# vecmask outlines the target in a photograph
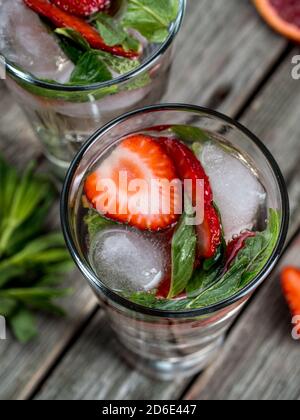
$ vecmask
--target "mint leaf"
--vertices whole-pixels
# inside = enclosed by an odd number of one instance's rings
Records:
[[[255,237],[248,238],[244,247],[239,252],[236,258],[227,273],[214,285],[198,297],[193,301],[189,303],[188,307],[192,308],[196,308],[208,306],[230,297],[249,284],[261,271],[271,256],[278,239],[280,224],[280,214],[276,211],[270,208],[268,226],[264,232],[257,233]]]
[[[23,228],[23,224],[32,217],[39,206],[43,206],[46,200],[53,195],[53,188],[51,184],[44,179],[38,177],[34,174],[35,166],[32,162],[26,170],[22,177],[17,177],[13,170],[7,169],[5,177],[1,186],[1,190],[3,187],[3,194],[1,207],[3,208],[1,217],[0,258],[8,253],[8,250],[14,241],[14,236],[16,232]],[[30,235],[30,226],[29,233],[27,229],[27,234]]]
[[[95,234],[96,234],[103,229],[107,227],[115,225],[116,223],[107,219],[106,219],[99,214],[99,213],[95,211],[90,209],[88,213],[84,218],[84,223],[86,224],[88,231],[89,236],[91,241]]]
[[[276,245],[278,239],[280,228],[280,224],[279,213],[271,208],[269,211],[269,219],[267,228],[265,232],[256,234],[256,237],[248,238],[246,245],[244,249],[244,253],[251,261],[247,268],[247,271],[243,275],[240,282],[240,287],[246,286],[252,279],[258,275],[267,262],[273,251]],[[259,247],[264,250],[257,255],[258,249]]]
[[[135,29],[151,42],[158,43],[164,42],[168,36],[171,23],[176,19],[179,8],[179,4],[178,0],[128,0],[128,7],[126,12],[122,19],[122,23],[125,28],[131,28]]]
[[[91,49],[89,44],[83,36],[78,32],[70,28],[56,28],[54,32],[58,35],[65,37],[72,41],[84,51]]]
[[[190,143],[199,142],[203,142],[210,141],[210,139],[207,133],[203,130],[198,127],[189,126],[183,125],[176,125],[171,127],[171,131],[180,139],[186,142]]]
[[[58,28],[54,31],[57,36],[60,46],[69,59],[75,64],[77,64],[80,58],[84,52],[90,50],[90,46],[88,42],[84,39],[80,33],[72,29],[68,28]]]
[[[112,75],[105,63],[99,59],[99,56],[93,51],[88,51],[82,55],[73,71],[70,79],[70,83],[73,84],[83,85],[104,82],[112,79]]]
[[[96,25],[97,29],[104,41],[107,45],[112,46],[120,45],[126,50],[139,51],[141,46],[139,41],[135,38],[129,35],[127,31],[124,29],[119,21],[112,17],[102,13],[98,13],[96,20]]]
[[[10,316],[15,310],[18,304],[17,303],[14,299],[4,298],[0,298],[0,315],[4,316],[6,318]]]
[[[197,239],[195,231],[195,227],[187,224],[188,215],[184,213],[179,221],[172,239],[172,272],[171,285],[168,298],[172,298],[178,296],[186,287],[193,273],[195,260]]]
[[[14,334],[19,341],[23,343],[26,343],[36,337],[38,333],[37,329],[37,325],[35,317],[30,313],[30,311],[25,308],[20,308],[9,320],[10,325]]]
[[[258,232],[255,237],[248,238],[243,249],[240,250],[236,258],[227,272],[223,275],[223,264],[219,262],[216,266],[212,266],[208,272],[203,269],[195,271],[193,276],[186,287],[187,294],[187,298],[181,299],[158,299],[154,294],[142,292],[126,297],[136,303],[156,309],[176,311],[203,308],[215,304],[236,294],[251,282],[261,271],[271,256],[278,239],[280,227],[280,214],[277,210],[270,209],[267,229],[263,232]]]
[[[151,82],[151,78],[148,72],[146,72],[133,79],[125,84],[123,90],[128,91],[142,88],[149,85]]]
[[[101,51],[93,50],[110,69],[119,74],[124,74],[132,71],[136,69],[140,64],[141,63],[137,60],[131,60],[127,58],[119,57],[112,55],[112,54]]]
[[[200,294],[212,286],[215,282],[219,280],[221,274],[221,270],[220,266],[216,267],[212,267],[208,272],[203,269],[197,269],[194,273],[186,288],[186,291],[189,298],[197,297]]]
[[[18,174],[14,168],[6,163],[0,155],[0,175],[1,179],[0,200],[0,314],[6,317],[15,335],[20,341],[25,342],[36,336],[37,332],[35,319],[31,314],[30,309],[37,309],[61,315],[63,311],[51,301],[70,293],[70,289],[55,288],[51,287],[60,283],[63,275],[73,267],[71,260],[61,233],[44,234],[44,224],[55,196],[52,184],[46,178],[36,174],[36,167],[31,163],[23,174]]]
[[[125,40],[126,40],[127,36],[126,32],[121,25],[119,25],[116,19],[104,14],[98,14],[96,22],[96,26],[98,31],[106,44],[109,46],[122,45]]]

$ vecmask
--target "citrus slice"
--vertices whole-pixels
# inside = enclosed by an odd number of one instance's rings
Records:
[[[292,40],[300,43],[300,0],[253,0],[254,4],[261,15],[270,26],[276,31],[280,33],[286,37]]]

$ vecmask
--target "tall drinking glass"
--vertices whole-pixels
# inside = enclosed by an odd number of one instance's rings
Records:
[[[55,172],[59,177],[64,177],[71,161],[87,138],[100,126],[125,112],[159,102],[167,89],[172,60],[174,41],[182,23],[186,4],[186,0],[179,0],[180,7],[177,18],[170,28],[169,35],[163,44],[149,44],[144,53],[141,65],[131,72],[106,82],[83,86],[77,85],[67,86],[62,84],[43,81],[24,71],[6,59],[7,79],[7,85],[22,107],[42,144],[46,156],[52,165]]]
[[[96,132],[86,143],[77,155],[68,173],[63,190],[61,205],[61,214],[63,230],[68,247],[77,265],[96,294],[107,315],[111,327],[115,332],[121,347],[124,357],[136,367],[153,376],[165,379],[175,378],[179,376],[189,376],[205,368],[216,356],[220,351],[227,331],[243,306],[262,282],[268,277],[278,260],[286,238],[289,215],[288,196],[282,175],[273,157],[263,144],[245,128],[238,123],[216,112],[198,107],[185,105],[161,105],[149,107],[121,116]],[[163,127],[172,125],[187,126],[202,130],[217,140],[221,139],[235,148],[250,162],[267,194],[267,207],[279,211],[280,217],[280,227],[277,241],[270,257],[261,271],[248,285],[231,296],[209,306],[190,310],[158,310],[136,304],[110,289],[101,279],[90,264],[84,244],[80,209],[84,180],[98,161],[122,138],[136,132],[143,132],[154,126],[159,130]]]

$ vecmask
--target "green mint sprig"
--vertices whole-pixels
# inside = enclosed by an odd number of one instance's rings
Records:
[[[22,342],[26,342],[35,337],[38,333],[35,311],[49,312],[56,315],[63,315],[64,311],[55,303],[57,299],[69,294],[72,290],[59,287],[64,275],[74,268],[65,246],[61,233],[45,233],[45,221],[55,197],[55,192],[52,185],[45,177],[37,175],[34,164],[30,164],[24,173],[20,174],[0,156],[0,179],[1,183],[0,194],[0,314],[6,318],[16,338]]]

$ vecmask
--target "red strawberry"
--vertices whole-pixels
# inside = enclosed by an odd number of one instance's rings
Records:
[[[173,163],[162,148],[152,137],[143,135],[133,135],[122,141],[106,160],[102,162],[98,169],[87,178],[84,187],[85,193],[89,201],[99,212],[104,213],[107,217],[120,222],[126,223],[139,229],[157,231],[169,227],[179,219],[176,211],[181,201],[179,190],[172,188],[167,196],[163,190],[159,190],[158,198],[149,194],[151,180],[166,180],[180,183],[176,176],[176,172]],[[132,192],[128,190],[127,184],[136,179],[146,181],[146,190]],[[120,184],[119,174],[125,171],[128,182]],[[114,182],[117,192],[107,188],[107,179]],[[158,203],[156,211],[151,213],[149,209],[153,203]],[[148,203],[146,209],[142,209],[137,202],[137,197],[141,205]],[[165,214],[168,207],[170,212]]]
[[[281,277],[281,281],[283,292],[284,294],[293,316],[300,316],[300,270],[296,268],[292,267],[286,267],[282,272]]]
[[[228,245],[226,251],[226,260],[225,271],[228,271],[232,263],[235,259],[239,252],[245,245],[247,239],[255,236],[255,232],[248,231],[243,233],[239,236],[233,239]]]
[[[113,54],[119,56],[130,58],[136,58],[139,54],[133,50],[126,51],[120,46],[113,46],[113,47],[106,45],[102,38],[95,28],[82,19],[74,16],[60,9],[46,0],[23,0],[27,6],[40,15],[48,19],[57,27],[70,28],[80,33],[88,42],[92,48],[99,49]]]
[[[204,180],[204,222],[200,225],[196,226],[198,238],[198,250],[199,258],[209,259],[214,256],[221,241],[221,227],[218,214],[213,204],[213,195],[208,176],[206,174],[201,164],[194,154],[186,145],[179,141],[169,138],[160,138],[160,141],[171,158],[176,165],[178,174],[182,181],[187,180],[192,180],[192,202],[194,207],[197,203],[196,191],[197,180]]]
[[[55,0],[51,0],[52,4],[53,3],[62,10],[73,15],[82,16],[89,16],[97,12],[107,10],[110,6],[111,0]]]

